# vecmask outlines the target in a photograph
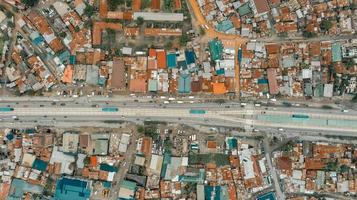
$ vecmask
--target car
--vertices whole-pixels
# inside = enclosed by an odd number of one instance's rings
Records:
[[[282,128],[278,128],[279,131],[284,131],[284,129]]]
[[[66,104],[65,103],[61,103],[60,106],[65,106]]]
[[[341,111],[345,113],[349,112],[350,111],[345,109],[343,110]]]
[[[44,107],[45,106],[41,104],[40,107]]]

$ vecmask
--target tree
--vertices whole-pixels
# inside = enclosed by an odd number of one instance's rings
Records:
[[[327,19],[323,20],[322,20],[320,24],[320,26],[321,30],[326,31],[328,31],[332,26],[333,25],[331,21],[329,20],[325,20]]]
[[[140,26],[144,24],[144,18],[142,17],[138,17],[136,21],[137,25]]]
[[[109,5],[108,7],[110,8],[108,9],[113,11],[117,9],[118,5],[123,5],[125,2],[125,0],[109,0]]]
[[[89,17],[91,17],[93,15],[94,11],[94,7],[88,4],[86,4],[86,8],[84,10],[84,14],[88,16]]]
[[[180,42],[179,40],[181,46],[186,46],[186,45],[189,40],[189,38],[187,34],[183,34],[180,38]]]
[[[144,126],[138,126],[137,128],[137,132],[140,133],[144,133]]]
[[[142,0],[141,7],[141,9],[145,9],[149,7],[151,2],[149,1],[151,0]]]
[[[352,99],[351,101],[357,103],[357,93]]]
[[[205,31],[201,26],[200,28],[200,32],[199,32],[201,36],[204,36],[205,35]]]
[[[170,49],[172,48],[173,44],[171,41],[169,41],[165,43],[165,49],[169,50]]]
[[[28,7],[32,7],[36,5],[37,4],[39,0],[21,0],[21,1],[24,5]]]
[[[304,31],[303,34],[304,37],[307,38],[312,38],[317,36],[317,34],[313,32]]]

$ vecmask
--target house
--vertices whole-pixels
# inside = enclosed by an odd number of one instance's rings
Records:
[[[83,180],[75,179],[64,177],[62,178],[61,178],[57,181],[55,195],[55,199],[68,199],[85,200],[89,199],[91,192],[91,183],[87,181]]]
[[[113,61],[113,68],[111,76],[111,87],[117,89],[121,90],[126,88],[125,68],[124,62],[122,59],[118,58],[114,58]]]
[[[252,10],[254,10],[256,15],[261,16],[259,15],[263,15],[269,12],[270,10],[270,8],[267,0],[254,0],[252,1],[254,6],[253,5],[254,9]]]
[[[80,136],[76,133],[67,132],[63,134],[63,144],[62,146],[63,152],[70,153],[76,153],[78,149],[79,137]]]

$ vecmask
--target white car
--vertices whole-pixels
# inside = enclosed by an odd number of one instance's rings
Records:
[[[343,110],[341,111],[345,113],[349,112],[350,111],[345,109]]]

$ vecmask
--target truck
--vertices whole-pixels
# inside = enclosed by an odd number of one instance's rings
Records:
[[[310,117],[308,115],[300,114],[294,114],[293,113],[292,118],[299,118],[306,119]]]
[[[1,107],[0,110],[0,112],[9,112],[14,111],[14,108],[8,107]]]
[[[105,107],[101,109],[103,110],[101,111],[106,112],[117,112],[120,110],[116,107]]]
[[[190,114],[206,114],[206,111],[205,110],[197,109],[190,109]]]

